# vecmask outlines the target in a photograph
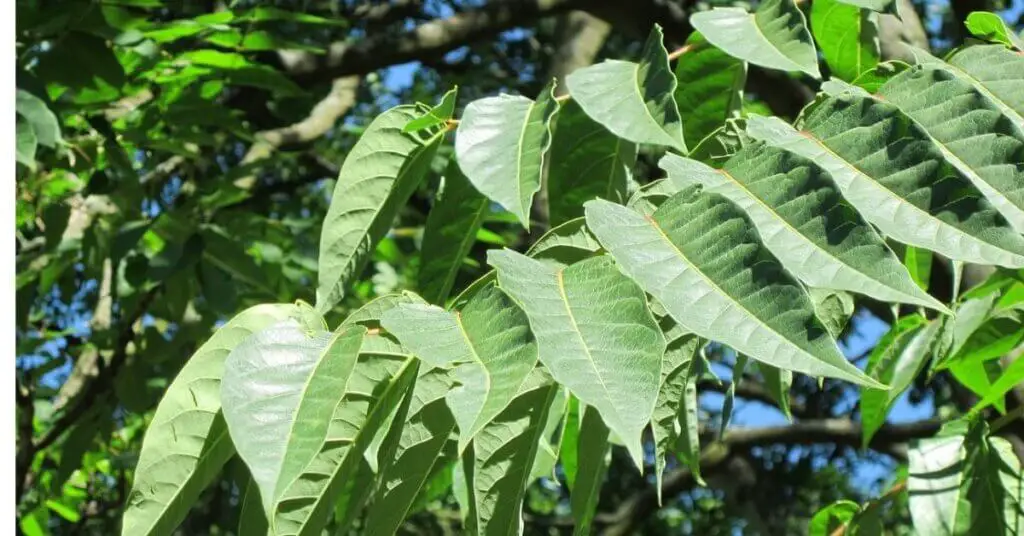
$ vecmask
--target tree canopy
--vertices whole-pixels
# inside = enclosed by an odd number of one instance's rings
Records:
[[[774,0],[735,4],[673,0],[484,0],[297,1],[17,0],[16,136],[17,526],[21,534],[510,534],[1018,534],[1024,526],[1024,358],[1024,54],[1018,9],[984,1]]]

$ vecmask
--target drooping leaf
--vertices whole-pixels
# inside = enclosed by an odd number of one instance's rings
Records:
[[[224,362],[230,352],[250,335],[283,320],[299,316],[298,307],[290,305],[262,305],[247,309],[222,327],[196,351],[166,391],[146,432],[135,473],[135,479],[123,516],[122,536],[171,535],[204,490],[217,477],[223,465],[236,453],[221,412],[220,382],[224,371]],[[189,433],[179,433],[183,426]]]
[[[532,483],[541,478],[556,479],[555,469],[561,449],[566,414],[570,395],[566,389],[558,389],[552,402],[540,441],[538,452],[530,472],[529,482]]]
[[[365,330],[362,326],[349,327],[335,334],[308,332],[298,323],[290,322],[275,325],[255,334],[236,347],[227,358],[221,388],[224,417],[236,449],[249,468],[269,517],[281,496],[318,452],[327,435],[331,416],[345,393],[349,377],[355,365]]]
[[[454,367],[454,376],[458,385],[445,396],[459,429],[459,453],[464,450],[472,438],[508,406],[526,381],[537,362],[537,345],[530,332],[526,316],[508,297],[494,286],[488,286],[476,293],[460,311],[450,312],[435,306],[417,305],[402,305],[385,313],[382,318],[382,325],[423,361],[434,367]]]
[[[428,216],[424,229],[418,278],[420,293],[427,302],[441,305],[445,302],[458,274],[463,259],[469,252],[475,241],[476,234],[489,210],[489,201],[470,184],[453,158],[449,164],[443,180],[443,185]]]
[[[801,132],[777,118],[751,117],[748,122],[748,132],[752,137],[808,158],[829,172],[845,199],[886,235],[904,243],[930,249],[951,258],[970,262],[1008,266],[1024,266],[1024,239],[1011,228],[973,186],[946,162],[941,152],[923,131],[893,106],[849,90],[822,98],[806,113]]]
[[[977,38],[1002,44],[1020,51],[1024,51],[1024,41],[1009,28],[1000,16],[994,13],[981,11],[976,11],[969,14],[966,19],[965,26]]]
[[[344,295],[346,288],[360,273],[379,240],[386,234],[398,212],[423,178],[443,137],[436,135],[425,143],[413,135],[402,132],[402,128],[410,121],[420,116],[413,106],[398,106],[383,113],[371,123],[345,159],[323,226],[320,239],[319,283],[317,289],[317,308],[321,311],[330,310]]]
[[[403,132],[408,133],[416,132],[430,128],[444,125],[454,114],[458,87],[454,87],[444,94],[439,104],[433,107],[422,116],[412,120],[403,127]]]
[[[16,120],[16,161],[27,167],[31,170],[35,170],[35,156],[38,145],[38,139],[30,123],[22,119]]]
[[[544,163],[552,138],[551,127],[559,107],[553,93],[553,84],[549,83],[539,94],[536,101],[520,96],[502,95],[476,100],[470,103],[464,111],[457,130],[455,149],[458,164],[468,179],[479,192],[514,214],[524,228],[529,228],[529,217],[534,195],[540,189]]]
[[[607,458],[610,447],[608,440],[609,430],[602,420],[600,414],[592,407],[584,407],[577,446],[578,469],[570,498],[570,506],[575,524],[574,535],[583,536],[591,534],[591,524],[597,509],[601,489],[607,469]]]
[[[683,334],[668,341],[662,363],[661,382],[651,422],[655,453],[655,467],[656,489],[660,503],[661,499],[662,479],[666,463],[666,455],[674,449],[680,435],[678,414],[683,410],[685,390],[691,378],[690,372],[693,360],[699,346],[699,340],[694,334]],[[662,320],[663,328],[666,320]]]
[[[526,484],[537,452],[551,402],[558,388],[540,369],[535,369],[522,391],[504,411],[477,435],[463,456],[463,468],[467,491],[466,529],[468,533],[482,535],[514,535],[522,533],[522,503]]]
[[[747,63],[733,57],[712,45],[698,32],[693,32],[687,39],[685,46],[686,51],[678,62],[675,71],[677,85],[674,96],[683,120],[684,139],[689,140],[692,145],[704,139],[724,124],[727,119],[738,117],[743,99],[743,88],[746,81]]]
[[[1019,90],[1020,85],[1024,79],[1024,58],[1019,53],[1012,51],[1001,45],[976,45],[960,49],[945,61],[941,60],[918,48],[909,47],[919,63],[946,69],[959,78],[971,84],[982,94],[988,98],[1020,129],[1024,129],[1024,97]]]
[[[682,396],[677,415],[679,426],[678,435],[675,446],[676,455],[690,470],[698,484],[705,485],[704,481],[701,475],[700,464],[701,451],[699,434],[700,430],[699,413],[699,401],[697,389],[697,384],[703,374],[709,367],[700,350],[700,343],[698,349],[685,372],[686,376]]]
[[[567,487],[570,492],[574,489],[578,468],[579,435],[581,420],[581,406],[578,399],[570,394],[566,410],[565,421],[563,432],[560,460]]]
[[[759,363],[758,367],[764,380],[765,387],[787,419],[792,420],[792,416],[790,406],[790,392],[793,378],[792,371],[778,368],[767,364]]]
[[[453,385],[450,372],[442,369],[432,369],[420,374],[413,389],[408,419],[404,426],[394,462],[384,470],[380,486],[367,514],[365,525],[366,534],[386,536],[394,534],[409,512],[418,496],[427,484],[437,464],[444,463],[442,452],[455,426],[455,420],[444,399]]]
[[[917,287],[883,240],[843,198],[827,172],[806,158],[763,143],[756,143],[743,148],[719,170],[691,160],[667,154],[658,164],[681,189],[691,180],[703,185],[706,191],[721,194],[741,207],[753,221],[765,245],[793,275],[813,287],[854,291],[885,301],[896,301],[926,306],[941,311],[948,311],[942,304]]]
[[[1007,118],[992,101],[980,93],[970,84],[944,69],[920,66],[904,71],[882,86],[878,92],[879,97],[896,106],[920,125],[939,146],[948,161],[974,184],[1007,220],[1019,231],[1024,231],[1024,171],[1019,164],[1024,153],[1024,133]]]
[[[876,66],[880,59],[880,45],[878,35],[877,14],[837,0],[823,0],[812,3],[810,16],[812,32],[833,75],[851,83],[860,75]]]
[[[718,7],[691,15],[690,23],[714,45],[732,56],[756,65],[787,71],[801,71],[815,78],[820,78],[815,47],[803,14],[792,0],[766,0],[760,4],[753,14],[741,8]]]
[[[690,187],[671,197],[649,218],[624,207],[601,201],[589,202],[586,210],[588,226],[625,271],[649,293],[659,300],[680,325],[702,337],[721,342],[759,361],[811,375],[836,377],[864,385],[881,386],[865,376],[842,356],[833,339],[815,316],[810,297],[762,244],[753,226],[740,209],[719,195],[700,192],[700,187]],[[765,294],[772,295],[772,300],[762,299]]]
[[[924,291],[928,290],[930,286],[931,269],[933,257],[933,253],[929,250],[912,246],[905,246],[903,254],[903,263],[916,285]]]
[[[723,126],[713,131],[693,148],[688,157],[716,168],[721,168],[727,160],[750,141],[745,132],[745,119],[728,119]]]
[[[499,286],[524,309],[537,340],[540,361],[545,365],[557,382],[565,386],[584,404],[595,407],[608,427],[623,441],[638,467],[642,467],[641,434],[651,416],[658,390],[665,341],[647,307],[643,290],[619,271],[609,257],[595,257],[564,267],[555,267],[508,250],[489,252],[488,261],[497,270]]]
[[[333,512],[339,509],[349,520],[352,512],[357,512],[373,487],[363,476],[369,469],[364,453],[370,443],[393,414],[395,407],[403,403],[417,375],[417,362],[404,353],[399,345],[380,334],[368,334],[363,340],[358,360],[349,379],[344,397],[331,418],[327,437],[318,454],[278,501],[271,525],[274,534],[311,536],[319,535]],[[400,412],[392,419],[404,423],[405,415]]]
[[[735,399],[736,386],[741,382],[749,359],[744,355],[738,354],[733,366],[732,379],[726,392],[723,402],[719,432],[720,437],[724,436],[732,415]]]
[[[551,158],[547,180],[550,224],[557,225],[582,215],[582,203],[596,197],[618,202],[625,201],[627,185],[631,179],[637,155],[637,145],[613,134],[600,124],[591,119],[575,101],[569,101],[560,109],[550,152]]]
[[[619,137],[632,142],[670,147],[682,152],[686,151],[680,114],[674,98],[677,83],[669,65],[668,55],[663,43],[661,26],[655,25],[646,41],[639,63],[610,60],[572,72],[566,80],[570,95],[589,116]]]
[[[914,315],[903,319],[895,324],[872,352],[865,370],[870,376],[890,386],[890,390],[863,389],[861,396],[862,445],[866,448],[877,431],[885,421],[888,413],[895,401],[910,385],[921,370],[931,352],[933,342],[942,323],[935,321],[923,325],[920,316]]]

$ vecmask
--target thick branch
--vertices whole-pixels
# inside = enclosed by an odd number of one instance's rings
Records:
[[[387,66],[414,61],[424,57],[446,52],[545,16],[556,14],[582,4],[582,0],[495,0],[480,8],[466,11],[447,18],[423,23],[406,32],[395,34],[382,32],[351,43],[340,42],[330,45],[326,54],[321,56],[295,51],[282,51],[281,58],[287,71],[294,76],[313,80],[368,73]]]
[[[846,419],[824,419],[799,422],[785,426],[729,430],[720,441],[710,444],[701,455],[701,473],[708,479],[729,468],[729,460],[737,454],[748,451],[751,447],[778,444],[832,444],[859,447],[862,435],[860,423]],[[597,521],[608,525],[604,536],[623,536],[633,533],[643,520],[658,510],[657,494],[653,487],[648,487],[624,501],[614,513],[598,515]],[[943,422],[937,419],[929,419],[911,423],[883,426],[876,434],[870,444],[871,448],[901,459],[906,457],[905,443],[912,439],[934,436]],[[691,472],[684,467],[665,475],[662,488],[662,497],[671,497],[693,487],[696,482]]]

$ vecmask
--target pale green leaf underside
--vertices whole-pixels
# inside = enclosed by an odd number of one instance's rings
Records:
[[[895,105],[914,120],[939,144],[948,161],[969,179],[1017,230],[1024,232],[1024,168],[1020,165],[1024,157],[1024,134],[1000,110],[994,103],[966,82],[946,70],[934,67],[918,67],[904,71],[882,86],[877,95]],[[1019,86],[1024,92],[1024,79]]]
[[[426,172],[442,138],[436,135],[426,146],[414,135],[401,132],[408,122],[420,116],[415,106],[398,106],[383,113],[370,124],[344,161],[321,232],[319,252],[319,280],[317,290],[317,310],[328,311],[344,296],[346,288],[359,274],[379,241],[388,231],[399,211],[414,191]]]
[[[686,334],[668,341],[662,364],[661,383],[651,422],[655,453],[655,467],[656,489],[660,503],[661,495],[662,479],[666,463],[666,457],[675,447],[681,434],[678,417],[679,413],[685,410],[686,401],[685,396],[687,384],[691,378],[690,372],[694,356],[699,348],[699,338],[692,334]]]
[[[676,89],[676,79],[669,65],[667,53],[662,42],[661,27],[655,26],[647,40],[639,63],[610,60],[575,71],[565,79],[569,92],[586,114],[619,137],[632,142],[666,146],[685,152],[686,146],[683,138],[682,121],[673,95]]]
[[[544,160],[552,138],[551,123],[558,111],[558,104],[553,95],[553,88],[550,84],[541,91],[536,102],[523,96],[502,95],[472,101],[465,109],[457,129],[455,152],[461,170],[478,191],[514,214],[525,228],[529,228],[529,216],[534,194],[540,189]]]
[[[428,302],[440,305],[445,302],[458,274],[463,259],[469,252],[475,241],[477,232],[489,210],[489,201],[470,184],[453,159],[449,164],[444,177],[443,186],[436,198],[428,216],[424,229],[418,278],[420,294]]]
[[[441,457],[445,444],[455,427],[455,421],[443,398],[453,386],[450,372],[442,369],[433,369],[420,374],[411,394],[412,399],[408,412],[409,416],[403,426],[394,462],[385,469],[380,481],[380,486],[368,511],[365,524],[366,534],[373,536],[388,536],[393,535],[404,520],[437,464],[445,462]]]
[[[787,71],[801,71],[815,78],[820,78],[815,48],[802,13],[791,0],[767,0],[760,5],[755,13],[750,13],[741,8],[718,8],[693,14],[690,18],[691,24],[714,45],[735,57],[760,66]]]
[[[964,436],[953,436],[921,440],[912,445],[908,452],[909,473],[908,482],[910,512],[915,530],[922,534],[947,535],[962,534],[969,526],[969,505],[961,495],[961,489],[964,485]]]
[[[319,453],[298,478],[287,490],[277,505],[272,530],[281,535],[318,535],[336,507],[344,506],[343,510],[358,510],[358,504],[338,505],[338,497],[345,497],[348,502],[360,502],[370,490],[359,490],[358,494],[351,489],[359,482],[357,476],[361,468],[365,466],[364,452],[394,409],[402,400],[416,376],[416,364],[397,344],[380,335],[367,335],[363,341],[358,361],[349,379],[344,398],[330,419],[327,437]]]
[[[610,431],[601,419],[600,414],[592,407],[584,407],[579,432],[579,438],[577,442],[577,460],[578,466],[574,485],[570,495],[570,507],[575,525],[573,534],[577,536],[586,536],[591,534],[591,525],[597,509],[601,489],[607,469],[607,457],[610,447],[608,440]]]
[[[777,118],[749,117],[748,132],[754,138],[810,159],[829,172],[846,200],[886,235],[900,242],[932,250],[958,260],[1011,267],[1024,266],[1024,238],[1016,233],[972,185],[946,162],[941,152],[922,130],[893,106],[851,92],[825,98],[817,103],[806,116],[802,132]]]
[[[220,381],[224,370],[224,362],[231,350],[252,334],[283,320],[300,316],[299,307],[289,304],[255,306],[242,312],[221,328],[196,351],[166,391],[147,430],[136,469],[133,487],[124,511],[122,534],[127,536],[172,534],[203,491],[219,473],[223,465],[236,453],[221,413]]]
[[[826,329],[814,315],[812,301],[797,281],[790,276],[762,244],[753,226],[740,209],[719,195],[700,192],[698,187],[691,187],[671,197],[649,218],[624,207],[601,201],[587,203],[587,222],[593,232],[622,268],[650,294],[657,298],[680,325],[702,337],[723,343],[757,360],[810,375],[836,377],[864,385],[878,386],[844,358]]]
[[[970,83],[980,92],[988,98],[1020,129],[1024,129],[1024,93],[1019,89],[1024,81],[1024,56],[1008,49],[1001,45],[978,45],[966,47],[958,51],[945,62],[931,55],[926,51],[908,45],[919,63],[946,69],[958,77]]]
[[[914,304],[948,312],[944,306],[919,288],[880,236],[843,199],[828,173],[808,159],[759,142],[742,149],[719,170],[689,159],[667,154],[658,164],[680,189],[695,182],[704,186],[706,191],[721,194],[742,208],[754,223],[763,242],[791,273],[812,287],[853,291],[881,300]]]
[[[239,454],[249,468],[269,516],[282,493],[316,455],[327,434],[329,419],[343,396],[348,379],[355,364],[365,328],[355,326],[333,335],[326,333],[310,334],[295,322],[286,322],[260,331],[233,350],[227,359],[221,389],[225,420]]]
[[[466,527],[468,533],[489,536],[512,536],[522,533],[522,504],[526,486],[537,452],[549,409],[558,387],[539,369],[535,369],[519,394],[505,410],[476,436],[463,457],[464,480],[466,484]]]
[[[519,308],[494,286],[488,286],[476,293],[459,312],[450,312],[435,306],[417,305],[403,305],[389,311],[383,316],[382,325],[416,355],[433,367],[453,367],[457,384],[445,398],[459,427],[459,451],[463,451],[471,439],[512,401],[537,363],[537,346],[530,333],[527,318]]]
[[[598,257],[579,262],[567,267],[556,267],[508,250],[489,252],[488,261],[497,270],[499,286],[521,306],[537,339],[540,360],[547,368],[556,381],[565,386],[584,404],[595,407],[611,430],[624,442],[638,467],[642,466],[641,434],[651,416],[659,385],[664,340],[646,305],[646,299],[640,288],[617,269],[609,257]]]

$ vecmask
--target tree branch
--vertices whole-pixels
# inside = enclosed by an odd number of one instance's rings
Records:
[[[785,426],[729,430],[721,440],[709,444],[700,455],[701,474],[708,479],[729,468],[729,460],[738,454],[749,451],[751,447],[775,444],[833,444],[859,447],[862,435],[860,423],[847,419],[823,419],[799,422]],[[623,536],[633,533],[642,521],[657,511],[659,507],[655,488],[649,486],[624,501],[614,513],[598,515],[594,520],[608,525],[604,536]],[[938,419],[930,419],[904,424],[885,424],[875,435],[870,445],[872,449],[902,459],[906,458],[906,450],[903,444],[912,439],[930,437],[937,432],[943,421]],[[662,487],[662,497],[671,497],[693,487],[696,482],[691,472],[684,467],[665,475]]]
[[[337,42],[330,45],[326,54],[320,56],[301,51],[282,51],[280,55],[286,71],[303,83],[355,74],[365,74],[387,66],[404,63],[451,50],[539,18],[559,13],[584,4],[583,0],[494,0],[479,8],[456,14],[451,17],[423,23],[408,31],[399,34],[379,33],[354,42]]]

